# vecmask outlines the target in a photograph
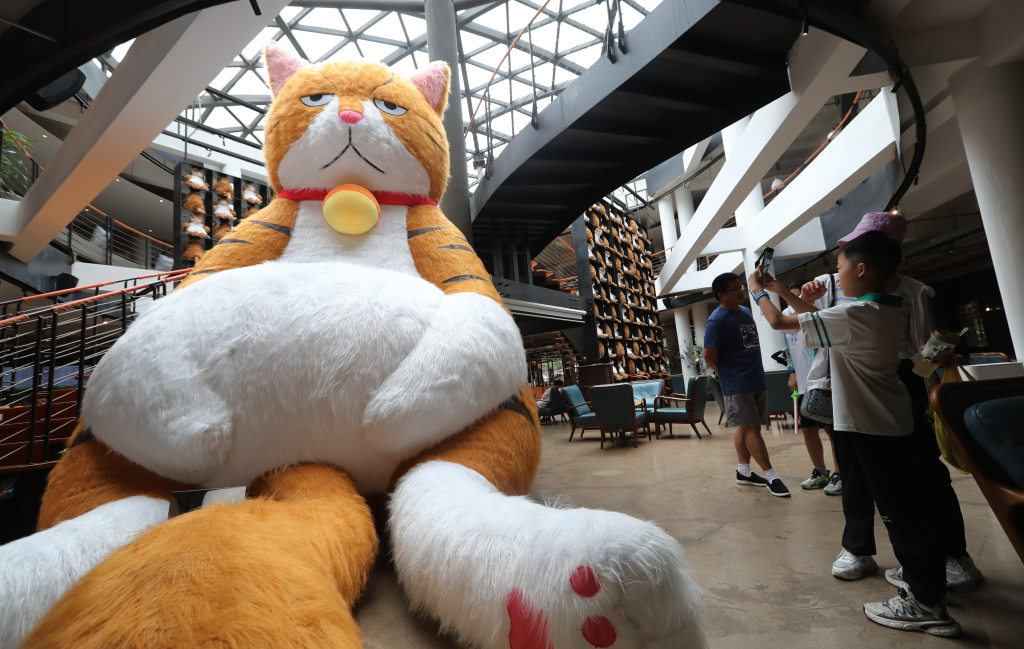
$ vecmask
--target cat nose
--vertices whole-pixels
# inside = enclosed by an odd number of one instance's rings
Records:
[[[339,113],[339,117],[346,123],[350,124],[354,124],[360,121],[363,117],[362,113],[352,110],[344,110]]]

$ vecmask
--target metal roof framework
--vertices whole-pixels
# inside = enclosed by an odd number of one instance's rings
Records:
[[[398,0],[296,0],[268,23],[268,25],[182,114],[192,122],[188,135],[196,129],[262,147],[264,117],[271,98],[262,60],[262,48],[270,39],[280,42],[308,61],[321,62],[361,58],[385,63],[397,71],[408,73],[427,63],[426,22],[420,4]],[[602,45],[610,16],[604,0],[551,0],[499,69],[466,139],[468,177],[471,193],[483,172],[481,164],[486,152],[487,121],[493,141],[493,155],[497,156],[511,137],[530,125],[535,96],[538,112],[552,102],[569,84],[602,56]],[[467,2],[473,6],[458,11],[460,67],[464,123],[468,128],[470,117],[483,98],[494,69],[518,34],[543,5],[543,0],[496,0],[492,2]],[[622,22],[628,31],[640,22],[662,0],[621,0]],[[129,47],[130,41],[96,60],[105,70],[112,71]]]

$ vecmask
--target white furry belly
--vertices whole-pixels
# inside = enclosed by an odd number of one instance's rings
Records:
[[[90,378],[82,415],[95,436],[129,459],[172,479],[212,486],[247,485],[265,471],[303,461],[328,462],[347,470],[364,493],[385,489],[397,463],[467,426],[519,389],[526,376],[520,335],[511,319],[494,301],[472,293],[447,296],[422,278],[342,263],[287,263],[278,261],[219,273],[162,300],[135,323],[102,360]]]
[[[397,463],[363,442],[362,417],[373,392],[413,348],[444,294],[422,279],[342,264],[266,264],[219,273],[159,302],[130,329],[100,363],[90,381],[83,413],[94,434],[130,459],[167,476],[211,486],[247,485],[264,471],[302,461],[326,461],[347,469],[361,486],[372,489],[385,485]]]

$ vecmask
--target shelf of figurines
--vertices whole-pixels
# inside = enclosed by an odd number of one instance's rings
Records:
[[[179,163],[176,186],[180,200],[176,209],[176,217],[180,223],[176,236],[178,263],[184,266],[194,265],[210,249],[229,234],[240,220],[250,217],[268,203],[270,196],[268,186],[262,183],[237,177],[197,165]]]
[[[635,221],[620,216],[598,204],[589,209],[584,218],[597,332],[599,362],[612,363],[614,380],[627,381],[647,378],[652,374],[664,374],[669,370],[662,354],[661,340],[663,329],[658,322],[657,300],[653,282],[652,245],[645,230]]]

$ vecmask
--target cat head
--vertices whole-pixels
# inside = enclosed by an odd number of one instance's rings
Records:
[[[439,201],[447,182],[449,167],[448,144],[441,121],[447,102],[451,74],[445,62],[433,62],[408,78],[395,73],[382,64],[363,61],[332,62],[312,65],[293,55],[273,41],[264,50],[273,101],[266,117],[264,153],[270,183],[274,189],[332,189],[343,184],[356,184],[372,191],[388,191],[427,195]]]

